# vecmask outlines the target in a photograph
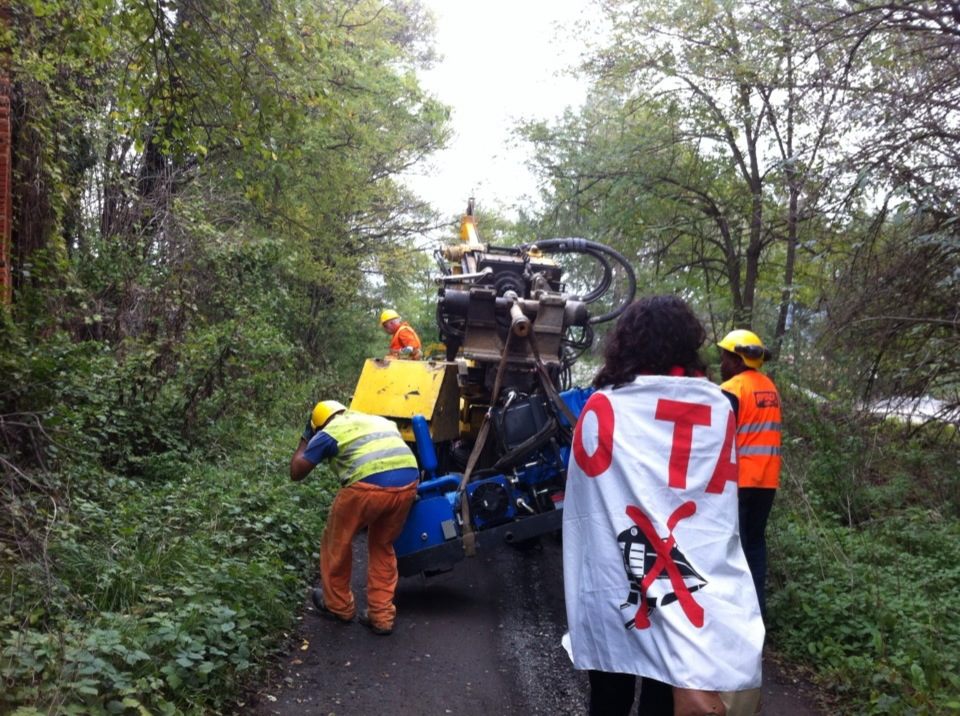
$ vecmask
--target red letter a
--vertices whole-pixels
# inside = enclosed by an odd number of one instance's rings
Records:
[[[738,465],[730,460],[736,425],[734,413],[731,411],[728,415],[725,437],[721,451],[711,478],[706,488],[706,493],[722,493],[728,481],[732,481],[736,485],[738,481]]]

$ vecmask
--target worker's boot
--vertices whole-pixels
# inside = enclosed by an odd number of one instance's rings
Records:
[[[370,619],[367,611],[363,611],[358,615],[357,619],[359,623],[365,626],[375,634],[381,636],[386,636],[392,634],[393,628],[374,624]]]
[[[322,589],[318,588],[313,588],[311,592],[311,599],[319,615],[324,618],[336,621],[345,625],[352,623],[353,619],[340,616],[329,609],[324,602]]]

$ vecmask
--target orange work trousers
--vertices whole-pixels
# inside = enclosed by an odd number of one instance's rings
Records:
[[[345,619],[351,619],[356,613],[355,601],[351,588],[352,566],[352,542],[357,533],[365,527],[368,529],[368,563],[367,586],[368,613],[371,623],[376,626],[389,629],[393,627],[396,611],[393,600],[398,579],[397,563],[393,543],[400,533],[416,495],[417,481],[399,488],[385,488],[361,482],[339,489],[331,506],[321,543],[320,570],[325,605],[332,612]]]

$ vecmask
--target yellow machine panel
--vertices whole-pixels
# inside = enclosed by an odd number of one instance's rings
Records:
[[[368,359],[365,363],[352,398],[350,409],[393,419],[397,424],[405,441],[414,442],[411,420],[414,415],[423,415],[429,424],[431,437],[436,442],[459,438],[457,368],[454,362],[381,359]]]

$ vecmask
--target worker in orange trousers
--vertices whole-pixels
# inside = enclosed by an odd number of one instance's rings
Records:
[[[290,464],[291,480],[303,480],[322,461],[327,460],[342,485],[332,503],[321,542],[320,568],[322,589],[313,589],[312,599],[320,615],[348,624],[358,615],[351,586],[353,538],[365,527],[368,531],[367,611],[359,614],[359,621],[378,635],[389,635],[393,630],[396,612],[393,600],[398,580],[398,568],[393,543],[400,534],[416,495],[419,473],[416,458],[403,440],[396,425],[386,418],[350,410],[335,400],[326,400],[315,405]]]

